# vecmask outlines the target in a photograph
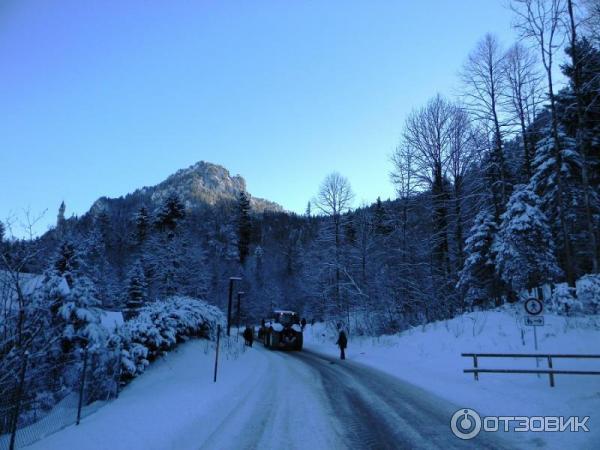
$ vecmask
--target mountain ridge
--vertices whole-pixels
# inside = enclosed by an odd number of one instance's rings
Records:
[[[241,191],[246,191],[246,180],[239,174],[233,175],[223,166],[205,161],[200,161],[186,168],[178,170],[156,185],[141,187],[132,192],[116,198],[100,197],[91,206],[88,213],[94,216],[107,211],[121,203],[136,203],[155,209],[171,194],[176,193],[188,209],[203,206],[213,206],[221,201],[235,201]],[[251,206],[254,212],[259,213],[266,211],[284,212],[284,208],[277,203],[250,195]]]

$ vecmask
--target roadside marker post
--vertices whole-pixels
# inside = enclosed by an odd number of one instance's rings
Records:
[[[214,380],[212,381],[216,383],[217,379],[218,362],[219,350],[220,338],[221,330],[221,326],[219,323],[217,326],[216,352],[215,357],[214,376]]]
[[[230,277],[228,302],[227,321],[227,336],[230,336],[230,330],[231,326],[232,314],[231,310],[232,310],[233,291],[233,287],[234,281],[240,281],[243,279],[240,277]]]
[[[236,341],[237,343],[238,339],[240,328],[241,308],[241,297],[246,293],[241,291],[237,293],[237,299],[236,320],[237,331],[236,336]]]

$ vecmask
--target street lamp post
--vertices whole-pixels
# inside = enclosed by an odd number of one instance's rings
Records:
[[[237,315],[236,320],[238,331],[239,332],[240,325],[241,311],[241,297],[246,293],[241,291],[237,293]]]
[[[240,281],[243,279],[240,277],[230,277],[229,290],[228,304],[227,319],[227,336],[230,336],[231,318],[232,301],[233,289],[233,285],[235,281]]]

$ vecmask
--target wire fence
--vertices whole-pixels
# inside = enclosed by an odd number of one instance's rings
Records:
[[[0,450],[11,450],[29,445],[67,426],[77,423],[84,417],[95,411],[105,403],[119,396],[121,370],[120,351],[105,352],[97,352],[80,349],[67,354],[51,355],[45,354],[29,355],[25,353],[8,361],[4,361],[0,378]]]

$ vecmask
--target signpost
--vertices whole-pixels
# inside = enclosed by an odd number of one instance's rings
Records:
[[[544,316],[528,316],[524,317],[524,325],[529,326],[537,327],[540,326],[544,326]]]
[[[524,305],[526,312],[530,315],[535,316],[541,314],[543,310],[543,303],[539,300],[535,298],[531,298],[526,301]]]
[[[533,327],[534,337],[534,347],[536,352],[538,351],[537,328],[539,326],[544,326],[544,317],[540,315],[543,311],[543,303],[539,299],[535,298],[530,298],[525,301],[524,308],[528,315],[524,317],[524,325]],[[536,357],[536,367],[539,368],[539,361]]]

